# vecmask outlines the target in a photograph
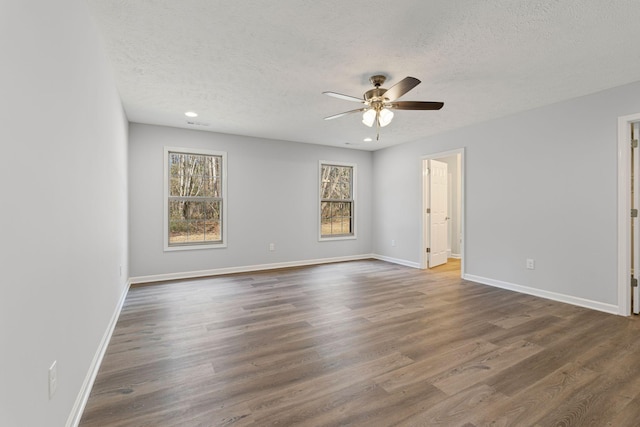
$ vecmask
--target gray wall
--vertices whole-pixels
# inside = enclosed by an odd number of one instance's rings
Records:
[[[372,245],[372,152],[228,135],[209,132],[139,124],[130,124],[129,172],[130,180],[130,260],[132,277],[148,276],[299,261],[305,261],[370,254]],[[228,248],[163,252],[163,146],[175,146],[189,148],[204,148],[228,152]],[[357,163],[357,240],[318,242],[318,160]],[[275,243],[277,249],[272,252],[268,250],[269,243]]]
[[[421,156],[466,147],[466,274],[608,304],[617,305],[617,180],[617,120],[619,116],[640,112],[640,82],[431,137],[423,140],[374,152],[374,171],[391,170],[389,174],[374,173],[375,194],[385,195],[374,200],[374,253],[418,263],[420,254]],[[529,257],[536,261],[536,270],[525,270],[525,261]],[[397,247],[391,248],[388,241],[396,239]]]
[[[3,63],[0,69],[2,165],[0,172],[3,199],[0,220],[2,236],[0,307],[0,426],[63,426],[72,410],[100,344],[126,287],[127,276],[127,124],[103,49],[82,0],[3,2],[0,17],[0,49]],[[50,401],[48,395],[48,368],[55,359],[58,367],[58,390]]]
[[[4,159],[0,172],[4,200],[0,221],[3,226],[2,279],[0,302],[0,426],[58,426],[66,424],[126,287],[126,277],[309,260],[374,253],[413,263],[419,263],[421,211],[421,156],[466,146],[466,266],[468,274],[611,304],[617,303],[616,272],[616,145],[618,116],[640,112],[640,82],[428,138],[375,153],[134,124],[130,126],[131,145],[127,150],[127,125],[101,44],[82,0],[39,1],[4,2],[0,16],[2,123],[0,130]],[[229,156],[229,245],[227,249],[164,253],[162,249],[162,147],[166,145],[225,150]],[[358,240],[317,242],[317,175],[318,159],[358,163]],[[58,392],[50,401],[47,394],[47,369],[55,359],[58,363]],[[535,258],[537,267],[534,271],[524,269],[525,258]],[[268,243],[276,242],[277,251],[268,252]],[[127,177],[127,155],[132,159]],[[127,212],[132,226],[128,234]]]

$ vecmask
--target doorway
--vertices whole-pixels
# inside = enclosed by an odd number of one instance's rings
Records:
[[[619,314],[627,316],[633,313],[638,314],[640,310],[640,295],[637,280],[640,275],[640,217],[637,213],[640,208],[640,148],[636,148],[640,130],[640,114],[619,117],[618,122],[618,308]]]
[[[426,269],[447,263],[452,259],[459,259],[461,277],[464,277],[464,211],[465,168],[464,155],[464,148],[432,154],[422,157],[422,208],[421,268]]]

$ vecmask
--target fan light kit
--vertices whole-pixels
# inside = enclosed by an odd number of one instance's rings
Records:
[[[352,101],[364,104],[365,106],[361,108],[326,117],[325,120],[330,120],[350,114],[359,112],[363,112],[362,122],[368,127],[372,127],[375,122],[377,129],[377,140],[379,140],[379,129],[390,124],[394,116],[393,109],[400,110],[439,110],[445,105],[441,102],[419,101],[395,101],[419,84],[421,81],[413,77],[407,77],[388,89],[380,87],[386,81],[386,76],[382,75],[374,75],[369,80],[375,87],[364,93],[363,98],[359,98],[328,91],[323,94],[345,100]]]

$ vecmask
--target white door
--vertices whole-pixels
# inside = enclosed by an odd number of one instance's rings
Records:
[[[636,148],[632,148],[632,158],[633,162],[632,169],[633,188],[632,193],[632,208],[639,209],[640,205],[640,149]],[[639,278],[640,274],[640,218],[632,218],[633,244],[632,252],[633,256],[632,262],[633,268],[633,277]],[[640,287],[633,287],[633,305],[632,310],[634,314],[640,314]],[[639,133],[639,123],[633,123],[632,139],[638,140],[640,136]]]
[[[429,218],[429,246],[430,250],[428,260],[428,267],[430,268],[447,263],[448,229],[448,164],[435,160],[429,160],[429,207],[430,211]]]

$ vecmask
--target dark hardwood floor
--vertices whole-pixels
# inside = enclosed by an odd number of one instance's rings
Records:
[[[299,268],[224,276],[135,287],[130,290],[83,415],[80,426],[327,426],[348,425],[381,426],[640,426],[640,320],[620,317],[461,280],[456,260],[428,272],[373,260],[367,260]]]

